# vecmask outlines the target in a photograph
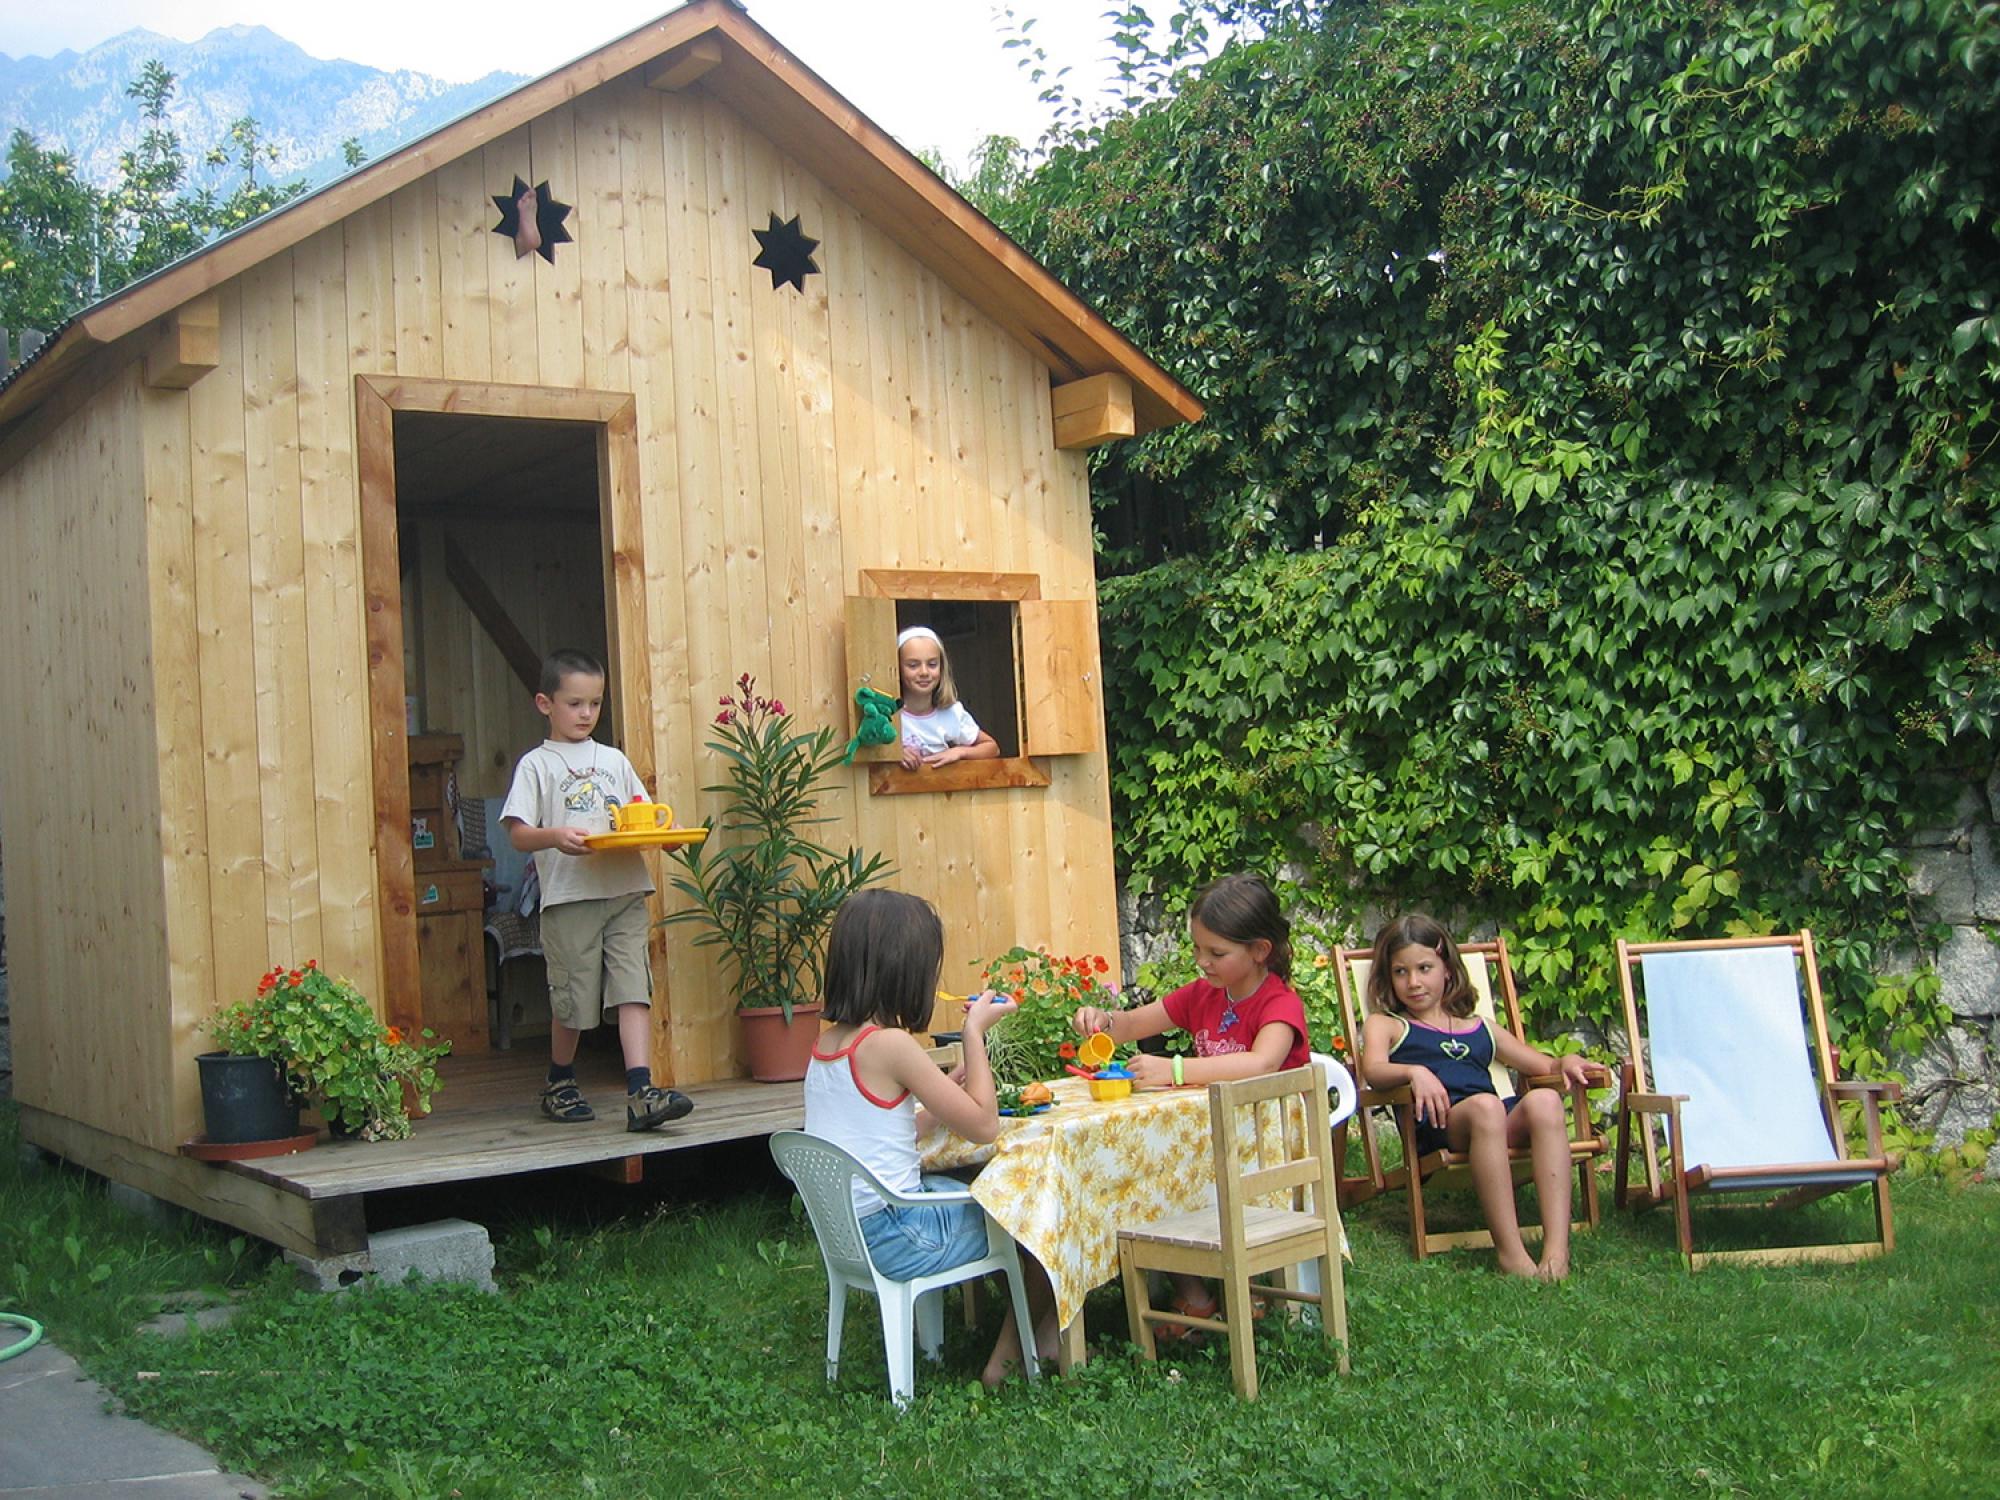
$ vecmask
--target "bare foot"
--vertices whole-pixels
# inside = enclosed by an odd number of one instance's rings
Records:
[[[1498,1257],[1497,1268],[1503,1275],[1527,1278],[1538,1278],[1541,1273],[1534,1261],[1523,1252]]]
[[[1559,1258],[1550,1258],[1537,1267],[1536,1274],[1542,1280],[1554,1283],[1565,1281],[1570,1272],[1570,1262],[1566,1255]]]
[[[1060,1347],[1060,1331],[1052,1310],[1036,1323],[1035,1340],[1038,1356],[1045,1361],[1058,1360]]]

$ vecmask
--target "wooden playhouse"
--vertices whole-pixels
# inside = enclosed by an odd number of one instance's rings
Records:
[[[834,800],[828,839],[887,852],[898,884],[935,902],[948,928],[946,984],[1017,941],[1109,955],[1117,945],[1085,453],[1090,445],[1201,415],[1186,392],[727,0],[698,0],[91,307],[0,386],[0,677],[0,829],[8,863],[13,1040],[23,1139],[275,1238],[312,1243],[175,1153],[199,1128],[200,1023],[275,964],[314,958],[357,981],[393,1022],[429,1025],[455,1039],[448,1082],[494,1046],[480,931],[491,868],[459,847],[456,807],[503,795],[514,759],[542,734],[531,700],[533,663],[557,644],[598,650],[611,666],[608,734],[687,823],[710,815],[717,759],[702,746],[718,700],[744,671],[810,723],[850,728],[857,683],[892,688],[898,623],[932,622],[950,644],[966,700],[1002,742],[1003,758],[920,775],[861,760]],[[655,1070],[684,1086],[738,1075],[733,1003],[708,955],[673,928],[656,937]],[[512,234],[531,206],[542,244]]]

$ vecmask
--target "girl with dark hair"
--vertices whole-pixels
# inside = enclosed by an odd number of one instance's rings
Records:
[[[944,951],[941,922],[927,902],[904,893],[879,888],[859,892],[842,904],[830,931],[825,968],[823,1017],[830,1023],[814,1045],[804,1085],[805,1130],[844,1148],[893,1190],[910,1194],[963,1187],[955,1179],[923,1177],[916,1141],[933,1119],[971,1143],[990,1143],[999,1132],[996,1092],[985,1049],[985,1031],[993,1021],[1017,1008],[1012,1001],[989,993],[968,1004],[962,1036],[964,1064],[960,1075],[944,1074],[912,1033],[929,1026]],[[891,1204],[857,1181],[853,1197],[873,1264],[884,1274],[902,1281],[963,1264],[987,1254],[987,1218],[978,1205],[961,1201],[920,1207]],[[1041,1346],[1054,1349],[1053,1297],[1032,1256],[1022,1257]],[[1021,1337],[1010,1308],[981,1379],[994,1386],[1022,1359]]]
[[[1233,874],[1214,881],[1199,891],[1190,909],[1189,926],[1200,978],[1147,1005],[1121,1012],[1083,1006],[1072,1018],[1072,1027],[1083,1036],[1107,1031],[1116,1042],[1132,1042],[1179,1027],[1193,1037],[1195,1058],[1138,1056],[1128,1064],[1139,1088],[1178,1087],[1251,1077],[1306,1065],[1309,1060],[1304,1004],[1287,982],[1291,960],[1289,924],[1267,882],[1252,874]],[[1215,1317],[1218,1305],[1213,1293],[1198,1276],[1175,1274],[1174,1307],[1197,1317]],[[1188,1331],[1170,1323],[1156,1328],[1156,1337],[1183,1337]]]
[[[1572,1162],[1561,1093],[1537,1087],[1504,1101],[1499,1098],[1490,1071],[1495,1060],[1521,1073],[1560,1073],[1567,1088],[1582,1080],[1589,1066],[1581,1055],[1552,1058],[1474,1014],[1476,996],[1464,961],[1448,930],[1427,915],[1409,914],[1385,924],[1375,939],[1367,988],[1371,1012],[1363,1026],[1363,1079],[1375,1089],[1410,1088],[1417,1119],[1417,1150],[1425,1155],[1445,1147],[1468,1158],[1502,1272],[1559,1281],[1568,1275]],[[1541,1263],[1528,1254],[1519,1228],[1509,1150],[1528,1147],[1544,1225]]]

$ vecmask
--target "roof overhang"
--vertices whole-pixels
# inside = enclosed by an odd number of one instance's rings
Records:
[[[993,224],[728,0],[691,0],[688,4],[122,289],[78,314],[0,389],[0,436],[32,412],[96,351],[138,332],[191,300],[493,139],[497,139],[600,85],[643,69],[642,78],[656,88],[705,90],[737,112],[1044,362],[1058,385],[1100,374],[1128,378],[1137,433],[1202,417],[1201,403]]]

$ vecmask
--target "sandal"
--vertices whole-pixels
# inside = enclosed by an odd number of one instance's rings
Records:
[[[1184,1341],[1194,1342],[1203,1339],[1210,1330],[1174,1323],[1160,1323],[1153,1328],[1154,1340],[1172,1343]],[[1213,1318],[1220,1316],[1219,1302],[1211,1296],[1204,1304],[1184,1295],[1175,1295],[1171,1304],[1175,1312],[1190,1317]]]

